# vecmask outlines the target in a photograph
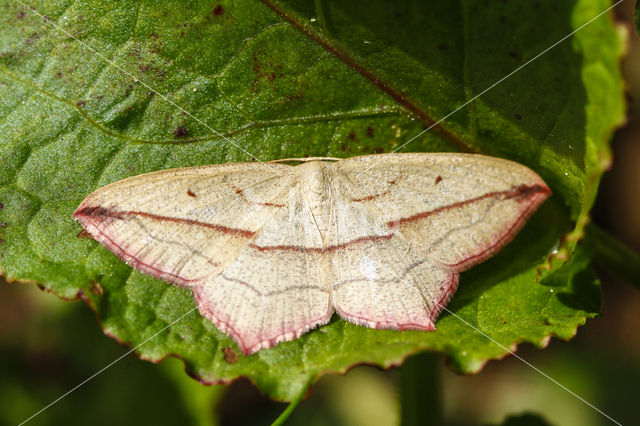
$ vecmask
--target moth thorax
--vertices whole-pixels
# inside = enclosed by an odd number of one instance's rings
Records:
[[[304,192],[303,196],[306,200],[307,204],[316,216],[323,216],[328,215],[330,206],[329,193],[329,179],[327,166],[324,162],[318,161],[312,161],[298,166],[300,169],[300,178],[302,181],[302,187]]]

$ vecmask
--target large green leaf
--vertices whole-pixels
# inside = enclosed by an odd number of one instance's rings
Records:
[[[488,360],[502,357],[520,341],[543,346],[552,335],[568,340],[579,326],[599,311],[599,289],[586,251],[572,242],[561,246],[562,236],[577,227],[572,236],[579,236],[609,157],[607,143],[613,128],[622,121],[624,105],[618,63],[625,37],[605,14],[406,146],[403,151],[472,151],[514,159],[535,169],[555,192],[511,245],[495,258],[462,275],[460,288],[433,333],[370,330],[337,320],[294,341],[230,362],[224,357],[235,344],[195,311],[163,330],[194,307],[190,293],[133,271],[95,241],[76,237],[80,230],[70,215],[83,198],[98,187],[124,177],[165,168],[252,159],[241,148],[262,160],[309,155],[341,156],[393,150],[610,6],[606,0],[580,0],[572,2],[433,2],[337,1],[221,1],[207,2],[109,1],[29,2],[36,12],[5,0],[0,15],[0,234],[0,271],[10,280],[36,283],[64,298],[84,297],[97,312],[107,334],[136,348],[141,358],[157,361],[171,354],[184,359],[189,373],[206,382],[226,381],[248,375],[267,395],[289,400],[312,378],[329,371],[343,371],[355,363],[396,364],[415,351],[428,350],[446,353],[455,369],[466,372],[476,371]],[[557,249],[574,251],[569,262],[555,261],[542,278],[536,271],[550,251]]]

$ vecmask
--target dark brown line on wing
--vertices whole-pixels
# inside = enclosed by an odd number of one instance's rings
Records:
[[[317,248],[315,247],[308,247],[289,245],[265,246],[259,246],[255,244],[251,244],[250,247],[259,251],[291,251],[319,253],[331,252],[345,248],[352,245],[367,241],[376,241],[387,240],[393,237],[394,234],[387,234],[389,235],[373,236],[368,236],[362,237],[340,244],[330,246]]]
[[[313,32],[307,27],[296,20],[275,4],[268,0],[261,0],[261,2],[271,9],[296,28],[347,65],[367,79],[385,93],[429,126],[434,125],[435,120],[411,100],[403,94],[397,91],[338,47]],[[434,130],[455,144],[461,150],[465,152],[475,152],[476,150],[439,124],[434,126]]]
[[[350,201],[355,202],[362,202],[371,201],[375,199],[389,194],[390,193],[390,189],[388,189],[384,191],[383,192],[359,198],[354,198],[350,199]],[[387,182],[390,185],[396,185],[398,181],[404,177],[401,173],[398,177],[392,180]]]
[[[277,207],[281,208],[284,207],[284,204],[275,203],[267,202],[258,202],[260,203],[255,203],[262,206],[273,207]]]
[[[215,230],[222,233],[234,235],[239,235],[248,238],[254,237],[255,232],[235,228],[231,228],[221,225],[207,223],[189,219],[177,218],[157,215],[145,212],[135,211],[115,211],[100,206],[96,207],[86,207],[78,211],[73,215],[103,218],[123,219],[128,216],[145,217],[155,220],[190,225],[199,226]]]
[[[389,190],[384,191],[384,192],[367,196],[360,198],[354,199],[352,199],[349,201],[356,202],[371,201],[379,197],[386,195],[390,193],[390,190]]]
[[[550,190],[546,186],[540,185],[526,186],[528,185],[521,185],[519,186],[507,191],[497,191],[487,193],[475,198],[447,205],[438,208],[430,211],[422,212],[406,218],[403,218],[386,223],[388,227],[392,228],[411,222],[423,219],[435,214],[445,211],[465,206],[488,198],[505,199],[503,200],[524,196],[530,196],[531,194],[542,193],[550,194]]]

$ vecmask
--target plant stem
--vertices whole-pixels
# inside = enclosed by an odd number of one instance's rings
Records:
[[[281,426],[291,415],[300,403],[306,394],[311,385],[314,376],[310,376],[304,386],[298,394],[276,420],[272,424],[272,426]]]
[[[640,255],[636,252],[603,229],[592,223],[586,227],[588,241],[593,250],[593,258],[595,263],[600,265],[612,273],[626,281],[640,291]]]
[[[440,357],[436,354],[425,352],[413,356],[405,361],[401,369],[401,384],[402,426],[442,425],[442,412],[441,407],[439,365]]]

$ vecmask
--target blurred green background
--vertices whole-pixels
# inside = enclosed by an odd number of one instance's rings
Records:
[[[129,350],[103,334],[93,312],[82,302],[65,302],[32,286],[0,282],[0,425],[18,424]],[[170,424],[193,425],[269,425],[287,405],[263,398],[248,381],[238,381],[229,386],[203,386],[185,374],[180,360],[168,359],[157,365],[142,361],[130,354],[28,423],[34,425],[109,425]],[[518,348],[519,355],[623,424],[638,424],[637,386],[640,381],[640,335],[637,331],[640,315],[640,293],[601,270],[603,295],[602,316],[587,323],[570,342],[551,341],[548,348],[539,351],[527,344]],[[521,417],[518,424],[526,424],[589,425],[608,424],[605,418],[515,358],[490,363],[476,376],[461,376],[449,371],[441,360],[437,360],[443,415],[446,424],[503,424],[508,417],[532,413],[537,416]],[[613,145],[615,162],[612,171],[605,176],[593,216],[595,221],[635,249],[640,251],[640,106],[632,100],[640,100],[640,40],[632,26],[634,2],[626,1],[617,9],[620,25],[627,25],[630,31],[629,55],[623,64],[630,94],[629,125],[617,132]],[[401,402],[398,387],[400,368],[387,371],[361,365],[344,376],[324,376],[286,424],[295,425],[387,425],[400,423]]]

